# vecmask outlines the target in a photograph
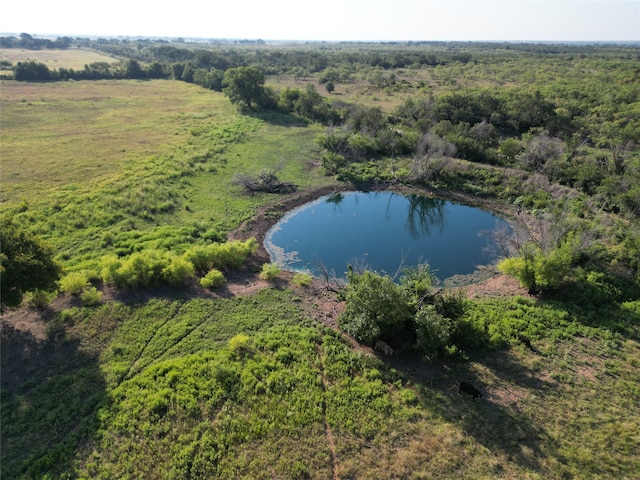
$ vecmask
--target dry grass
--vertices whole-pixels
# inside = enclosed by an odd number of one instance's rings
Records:
[[[51,69],[68,68],[76,70],[83,69],[85,65],[97,62],[102,62],[113,63],[119,60],[105,54],[83,49],[75,49],[57,50],[53,49],[35,50],[30,50],[18,48],[14,49],[0,49],[0,60],[8,61],[14,64],[21,62],[30,60],[43,63]]]
[[[214,106],[218,116],[224,116],[227,103],[222,95],[213,95],[193,85],[175,81],[121,81],[65,82],[39,84],[2,81],[2,178],[5,200],[15,200],[33,196],[33,192],[73,186],[77,182],[98,181],[113,174],[121,174],[127,166],[156,155],[169,154],[176,145],[185,145],[192,136],[190,130],[209,117]]]

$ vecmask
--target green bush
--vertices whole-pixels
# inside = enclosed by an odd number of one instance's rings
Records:
[[[359,274],[350,271],[348,275],[349,282],[345,293],[346,307],[339,319],[340,327],[359,341],[371,345],[380,337],[387,341],[394,339],[398,341],[406,340],[405,328],[407,323],[411,320],[412,312],[404,297],[402,290],[389,276],[377,274],[369,271]]]
[[[434,305],[427,305],[419,309],[415,317],[416,337],[417,337],[416,344],[420,351],[424,353],[425,357],[429,359],[434,359],[441,355],[449,344],[450,339],[453,328],[453,321],[449,318],[445,317],[439,313]]]
[[[191,263],[197,272],[204,273],[213,268],[221,270],[239,268],[245,261],[248,256],[257,250],[258,244],[254,237],[244,241],[232,241],[224,243],[215,243],[205,246],[199,245],[191,247],[184,253],[183,258]]]
[[[211,269],[205,276],[200,279],[200,285],[204,288],[214,289],[222,286],[226,283],[226,279],[223,273],[216,269]]]
[[[92,286],[92,287],[86,289],[80,294],[80,298],[83,304],[87,305],[92,306],[100,304],[102,299],[103,293]]]
[[[262,280],[272,281],[276,279],[280,273],[281,270],[275,263],[263,264],[262,270],[259,275],[259,278],[264,279]]]
[[[177,286],[184,284],[186,280],[194,274],[193,265],[184,259],[170,252],[164,252],[157,250],[147,250],[140,252],[136,252],[123,260],[115,256],[107,256],[102,258],[100,262],[100,268],[103,281],[107,284],[112,284],[118,287],[139,287],[166,284]]]
[[[545,252],[531,242],[521,249],[522,256],[504,259],[498,265],[498,269],[502,272],[518,279],[523,287],[528,288],[540,289],[557,288],[574,265],[579,247],[579,240],[576,235],[571,234],[561,241],[557,247]]]
[[[179,286],[184,284],[186,280],[194,275],[194,268],[192,264],[184,259],[184,258],[173,255],[168,255],[168,263],[162,270],[161,274],[164,281],[171,286]]]
[[[79,296],[86,288],[90,286],[90,283],[86,272],[82,271],[72,272],[68,274],[60,280],[60,289],[65,293],[70,295]]]
[[[57,295],[57,292],[50,292],[43,290],[34,290],[25,294],[24,298],[28,307],[32,309],[42,309],[48,306],[51,302]]]
[[[417,349],[429,359],[434,359],[451,351],[455,339],[460,338],[462,320],[468,308],[462,294],[441,294],[433,290],[434,277],[428,265],[423,265],[419,267],[405,270],[399,284],[395,283],[391,277],[368,271],[361,273],[349,272],[345,294],[346,308],[337,321],[341,328],[359,341],[372,345],[377,339],[382,339],[398,349]]]
[[[311,285],[312,280],[312,276],[310,274],[304,273],[295,273],[292,279],[292,283],[299,286],[303,287],[307,287]]]

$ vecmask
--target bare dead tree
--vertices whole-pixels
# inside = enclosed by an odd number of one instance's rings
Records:
[[[320,275],[324,280],[326,289],[327,291],[331,291],[335,293],[340,293],[343,288],[343,284],[338,280],[336,275],[333,270],[329,271],[327,267],[320,259],[316,258],[314,261],[317,270]]]
[[[452,158],[456,153],[456,147],[445,139],[433,133],[427,133],[420,138],[413,159],[411,167],[411,172],[413,180],[430,181],[436,179],[440,174],[449,164]]]
[[[256,192],[281,193],[289,193],[295,191],[296,187],[294,184],[282,182],[277,175],[282,168],[282,161],[278,166],[270,169],[265,168],[260,173],[255,176],[240,173],[236,173],[231,183],[243,187],[248,193],[253,194]]]

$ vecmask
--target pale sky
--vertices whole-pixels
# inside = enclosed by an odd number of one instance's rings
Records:
[[[160,1],[156,0],[110,0],[102,3],[83,0],[14,0],[5,2],[0,10],[0,34],[28,32],[33,35],[189,37],[285,40],[404,41],[408,40],[517,41],[640,41],[640,0],[341,0],[318,0],[311,2],[296,0],[203,0]]]

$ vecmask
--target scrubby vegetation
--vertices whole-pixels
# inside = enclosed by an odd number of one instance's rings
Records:
[[[83,69],[51,68],[36,59],[12,63],[13,80],[3,80],[2,349],[2,477],[12,478],[390,478],[633,478],[640,469],[637,371],[640,366],[640,128],[638,48],[630,46],[475,44],[360,44],[269,46],[256,42],[210,45],[128,40],[62,39],[49,43],[25,35],[3,41],[3,47],[38,48],[90,47],[119,59],[111,63],[92,63]],[[250,222],[280,218],[283,204],[321,187],[354,188],[404,188],[460,198],[498,209],[512,216],[515,235],[494,232],[504,258],[498,267],[516,278],[531,295],[465,298],[465,290],[437,285],[427,265],[405,270],[398,279],[352,268],[346,286],[281,271],[276,264],[255,261],[260,248]],[[227,279],[239,271],[266,286],[235,296]],[[471,381],[485,397],[475,402],[457,393],[460,380]],[[370,350],[381,339],[394,348],[392,357]]]

